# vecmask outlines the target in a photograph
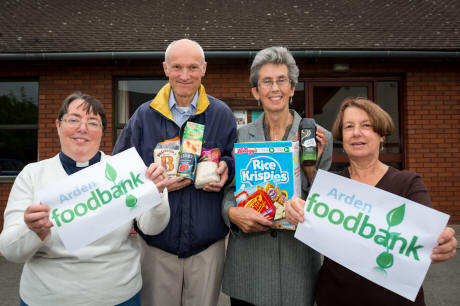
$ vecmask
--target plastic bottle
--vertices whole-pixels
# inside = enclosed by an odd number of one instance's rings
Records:
[[[316,138],[316,124],[314,119],[310,118],[303,118],[299,125],[300,149],[300,160],[302,166],[310,166],[315,164],[317,160],[317,146],[315,136]]]

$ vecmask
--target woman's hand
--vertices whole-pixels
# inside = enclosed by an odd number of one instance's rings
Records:
[[[436,263],[445,261],[455,256],[458,243],[455,237],[455,230],[450,227],[446,227],[445,229],[438,238],[438,246],[434,248],[431,255],[432,263]]]
[[[292,198],[286,202],[285,207],[285,213],[286,219],[290,224],[297,225],[300,221],[300,223],[304,222],[304,211],[305,201],[297,197]]]
[[[258,212],[252,208],[246,207],[230,207],[228,210],[228,215],[231,222],[239,227],[244,233],[259,232],[266,231],[273,227],[273,222],[269,221]]]
[[[322,128],[321,127],[317,127],[316,132],[317,150],[317,159],[319,160],[322,155],[322,154],[324,151],[325,146],[327,142],[327,138]]]
[[[53,225],[49,219],[49,215],[50,207],[42,203],[39,205],[31,205],[27,207],[24,213],[24,221],[27,226],[30,230],[34,231],[42,241],[50,234],[50,229]]]
[[[168,176],[166,173],[165,169],[160,165],[153,163],[147,168],[145,176],[153,182],[160,193],[163,192],[163,191],[166,186],[168,182]]]
[[[317,127],[316,131],[317,151],[317,159],[318,161],[321,157],[324,151],[325,146],[327,142],[327,138],[324,133],[323,129],[319,127]],[[303,170],[307,177],[309,183],[311,184],[316,171],[316,164],[314,163],[315,164],[304,166],[302,166]]]

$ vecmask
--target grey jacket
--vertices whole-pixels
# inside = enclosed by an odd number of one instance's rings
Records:
[[[294,238],[294,231],[284,230],[270,230],[265,232],[245,234],[234,225],[231,226],[228,215],[228,208],[236,205],[234,199],[235,183],[234,181],[226,188],[222,206],[222,215],[225,222],[231,229],[224,270],[223,291],[231,297],[243,300],[256,305],[271,305],[276,306],[287,305],[291,306],[300,305],[304,306],[313,305],[317,275],[320,267],[320,256],[317,252]],[[264,113],[254,122],[238,129],[238,142],[265,141],[263,129]],[[327,143],[321,158],[317,163],[317,167],[328,171],[332,160],[332,138],[331,133],[323,128],[327,139]],[[294,112],[294,119],[292,127],[287,140],[295,140],[301,118],[298,114]],[[310,187],[302,170],[302,197],[305,198]]]

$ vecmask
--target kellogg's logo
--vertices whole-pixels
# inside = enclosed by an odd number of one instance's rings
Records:
[[[238,152],[238,154],[245,153],[249,155],[253,155],[253,154],[258,152],[256,148],[255,149],[251,149],[247,147],[242,147],[244,148],[238,148],[237,154]]]
[[[289,171],[283,171],[279,163],[274,159],[270,157],[266,156],[261,156],[252,158],[244,169],[240,170],[241,182],[243,183],[256,184],[264,182],[273,181],[283,184],[289,182]]]

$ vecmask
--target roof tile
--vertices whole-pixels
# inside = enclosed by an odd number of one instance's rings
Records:
[[[340,1],[316,0],[286,0],[282,2],[273,0],[244,0],[239,1],[217,0],[183,0],[179,1],[167,0],[81,0],[77,1],[59,0],[5,0],[0,3],[0,53],[131,51],[163,51],[171,41],[185,37],[197,40],[205,50],[258,50],[271,45],[283,45],[294,50],[460,50],[460,1],[456,0],[344,0]]]

